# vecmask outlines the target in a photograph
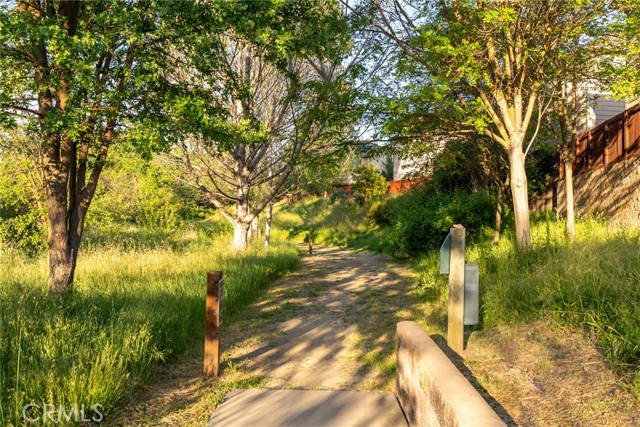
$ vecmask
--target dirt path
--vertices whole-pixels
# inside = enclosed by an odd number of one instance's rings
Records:
[[[320,248],[311,256],[304,256],[299,271],[276,283],[266,299],[253,306],[247,318],[235,323],[227,333],[234,344],[227,352],[228,365],[238,365],[251,374],[267,378],[269,388],[331,389],[336,390],[389,389],[393,386],[394,363],[394,334],[397,321],[412,317],[412,313],[402,308],[412,305],[411,276],[384,256],[335,248]]]
[[[202,349],[199,344],[192,354],[166,365],[153,383],[142,388],[107,425],[128,426],[202,426],[231,388],[261,388],[335,390],[393,390],[395,370],[395,324],[401,320],[417,320],[445,348],[442,325],[446,324],[446,304],[441,301],[443,293],[427,288],[414,286],[415,279],[407,268],[385,256],[336,248],[321,248],[312,256],[304,255],[297,271],[275,282],[265,295],[223,326],[223,375],[218,380],[204,381],[200,375],[202,367]],[[456,364],[510,426],[536,427],[577,426],[631,427],[640,425],[639,402],[622,389],[603,357],[588,338],[575,331],[558,330],[549,322],[538,322],[529,325],[511,326],[473,332],[462,358],[451,355]]]
[[[202,425],[229,388],[248,388],[252,387],[325,390],[393,390],[395,378],[395,326],[398,321],[416,318],[416,313],[411,309],[419,306],[412,291],[414,279],[408,269],[385,256],[336,248],[318,248],[312,256],[304,255],[297,271],[274,283],[267,294],[223,327],[222,377],[213,383],[200,380],[201,355],[191,355],[151,386],[146,387],[115,419],[114,425]]]

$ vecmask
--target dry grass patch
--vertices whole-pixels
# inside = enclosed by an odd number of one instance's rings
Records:
[[[634,398],[620,386],[619,380],[611,370],[605,358],[584,334],[555,326],[547,321],[539,321],[532,324],[495,328],[485,331],[472,333],[463,356],[463,370],[469,379],[483,392],[499,413],[508,414],[509,425],[528,426],[593,426],[628,427],[640,425],[640,407]]]

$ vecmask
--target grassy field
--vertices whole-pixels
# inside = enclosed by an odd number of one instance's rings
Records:
[[[513,231],[507,229],[497,246],[492,245],[487,234],[486,238],[467,245],[466,257],[468,262],[480,263],[481,279],[481,328],[488,329],[498,326],[528,323],[550,318],[557,325],[583,331],[598,346],[622,379],[621,383],[640,399],[640,281],[640,230],[615,228],[605,222],[586,218],[577,222],[577,239],[571,243],[565,237],[563,220],[552,215],[533,217],[532,225],[533,248],[525,251],[515,251]],[[372,227],[366,217],[368,208],[337,201],[333,204],[328,200],[315,199],[304,201],[292,207],[286,208],[276,217],[282,227],[289,229],[292,236],[306,237],[306,229],[311,228],[315,230],[316,241],[379,250],[385,230]],[[436,308],[430,322],[446,326],[446,277],[438,273],[439,254],[436,250],[413,257],[413,268],[420,275],[421,291]]]
[[[87,418],[98,415],[89,409],[96,403],[103,415],[109,413],[136,384],[148,380],[157,364],[202,343],[204,331],[204,296],[207,270],[219,269],[225,272],[225,318],[233,323],[233,314],[256,298],[270,281],[294,267],[298,259],[297,250],[290,243],[278,242],[265,250],[259,242],[245,254],[230,252],[228,239],[219,237],[216,242],[193,231],[173,236],[173,244],[157,242],[148,245],[132,229],[128,240],[121,241],[116,245],[89,244],[80,255],[73,295],[49,298],[46,289],[46,258],[28,258],[14,252],[0,252],[0,263],[3,267],[0,283],[0,425],[22,425],[22,407],[28,403],[61,405],[66,408],[85,405]]]
[[[0,252],[0,386],[0,425],[23,425],[22,408],[28,403],[91,407],[100,403],[100,413],[109,414],[136,385],[151,380],[157,365],[201,346],[203,334],[205,274],[211,268],[226,272],[225,318],[232,323],[237,312],[260,295],[269,281],[296,266],[298,254],[293,244],[304,241],[312,229],[315,242],[379,250],[386,230],[373,227],[367,219],[368,208],[343,200],[307,199],[290,206],[280,205],[274,218],[276,244],[266,251],[258,241],[245,255],[229,251],[224,227],[217,222],[171,235],[128,227],[89,235],[79,261],[74,295],[50,298],[46,290],[46,257],[28,258],[16,252]],[[563,221],[552,216],[534,218],[532,232],[534,243],[532,250],[515,251],[509,229],[497,246],[481,239],[467,247],[467,261],[481,263],[482,300],[480,329],[489,330],[507,325],[525,325],[549,318],[559,326],[581,331],[604,353],[628,390],[640,399],[640,327],[637,314],[640,310],[640,230],[613,228],[603,222],[586,219],[579,221],[577,241],[566,241]],[[442,328],[446,321],[446,278],[438,274],[438,253],[430,252],[413,257],[412,264],[420,283],[417,293],[432,306],[429,322]]]
[[[340,246],[364,247],[375,249],[379,246],[380,232],[371,228],[366,217],[369,207],[348,202],[342,199],[337,200],[316,198],[308,198],[291,205],[279,205],[275,212],[273,221],[279,232],[281,237],[300,243],[307,241],[309,231],[312,230],[314,242]]]

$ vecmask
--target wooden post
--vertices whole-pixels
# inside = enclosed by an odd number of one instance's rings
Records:
[[[625,110],[623,115],[622,124],[622,156],[625,161],[627,158],[628,136],[628,115],[627,110]]]
[[[464,340],[464,286],[465,264],[465,229],[461,224],[457,224],[450,229],[451,239],[451,247],[449,281],[448,318],[447,338],[448,346],[457,353],[463,352]]]
[[[309,245],[309,254],[313,254],[313,241],[312,232],[310,229],[309,231],[308,241]]]
[[[222,279],[222,271],[210,271],[207,275],[206,310],[205,337],[204,360],[204,377],[210,377],[212,376],[217,377],[219,374],[220,348],[220,321],[222,309],[221,301],[222,297],[220,288]]]
[[[603,144],[603,166],[607,166],[609,163],[610,158],[609,153],[609,149],[607,141],[608,134],[610,129],[608,125],[603,126],[603,140],[602,138]]]

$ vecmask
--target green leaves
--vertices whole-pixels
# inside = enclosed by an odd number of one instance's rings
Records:
[[[374,198],[386,194],[388,185],[385,178],[380,173],[376,167],[371,164],[366,164],[356,168],[353,173],[354,175],[354,182],[351,187],[353,193],[362,199],[362,201],[367,202]]]
[[[481,14],[481,18],[484,23],[494,26],[509,25],[515,23],[518,17],[517,11],[512,7],[498,5],[498,6],[482,12]]]

